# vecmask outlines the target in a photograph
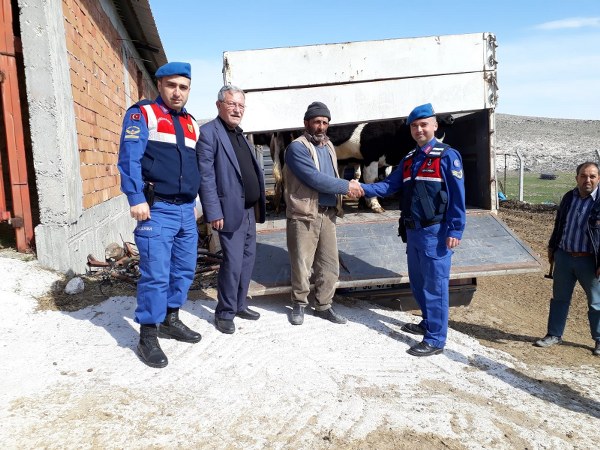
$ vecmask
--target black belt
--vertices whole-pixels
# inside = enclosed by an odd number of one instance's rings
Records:
[[[318,212],[321,213],[325,213],[331,210],[333,210],[337,208],[334,206],[323,206],[319,205],[318,208]]]
[[[404,224],[407,229],[414,229],[425,228],[432,225],[437,224],[441,222],[440,220],[436,220],[424,221],[426,220],[416,221],[411,218],[405,218],[404,220]]]
[[[156,203],[157,202],[163,202],[176,205],[180,205],[191,202],[191,200],[183,199],[178,197],[170,198],[166,198],[155,195],[154,199]]]

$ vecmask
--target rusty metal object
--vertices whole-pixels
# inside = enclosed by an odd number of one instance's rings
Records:
[[[106,267],[110,267],[110,264],[107,262],[98,260],[91,254],[90,253],[87,257],[87,264],[90,268],[95,267],[102,267],[102,268]]]
[[[136,283],[140,275],[139,270],[139,252],[133,243],[125,243],[121,246],[115,243],[110,243],[105,250],[105,261],[100,261],[91,254],[87,256],[88,274],[101,277],[103,281],[110,284],[112,280],[126,281]]]
[[[88,275],[98,276],[102,278],[102,284],[112,284],[114,280],[136,283],[140,275],[139,266],[139,252],[135,244],[128,242],[124,242],[122,246],[113,242],[105,248],[105,261],[100,261],[91,254],[87,256]],[[223,259],[222,254],[209,252],[206,248],[199,247],[197,262],[195,273],[197,277],[205,277],[212,273],[217,272]],[[204,241],[200,241],[200,245],[208,244],[208,240]],[[199,284],[203,287],[203,282]]]

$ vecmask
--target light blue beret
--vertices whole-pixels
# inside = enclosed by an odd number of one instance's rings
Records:
[[[409,115],[407,120],[407,124],[410,125],[414,121],[418,119],[428,118],[436,115],[431,104],[427,103],[428,104],[421,105],[414,108]]]
[[[187,78],[191,80],[191,66],[189,63],[181,62],[171,62],[162,66],[156,71],[155,76],[158,79],[167,76],[179,75]]]

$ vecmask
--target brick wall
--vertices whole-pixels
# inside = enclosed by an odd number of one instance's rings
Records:
[[[84,210],[120,195],[120,181],[117,164],[119,141],[123,115],[127,106],[143,97],[143,84],[151,82],[143,78],[134,58],[127,58],[129,92],[131,99],[126,96],[123,62],[123,48],[129,48],[122,40],[97,0],[62,0],[72,88],[74,102],[80,159]]]

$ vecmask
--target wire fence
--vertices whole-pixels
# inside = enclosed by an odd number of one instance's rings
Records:
[[[576,168],[581,162],[590,161],[597,162],[600,158],[600,152],[593,153],[589,155],[578,155],[565,158],[535,158],[520,157],[515,154],[500,154],[496,156],[496,179],[498,187],[498,193],[500,200],[517,200],[537,204],[558,204],[564,193],[576,187]]]

